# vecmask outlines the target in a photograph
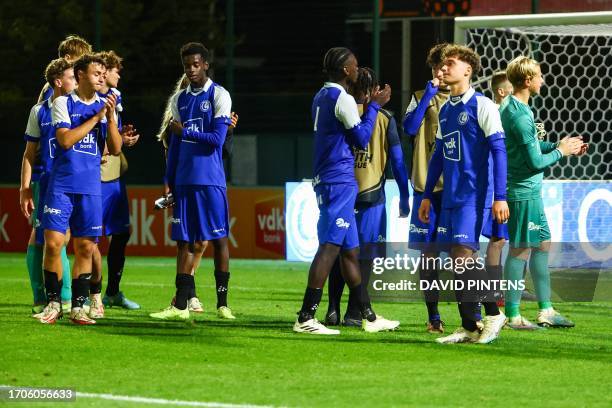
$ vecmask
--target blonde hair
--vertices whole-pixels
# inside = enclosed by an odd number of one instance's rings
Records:
[[[175,86],[174,90],[170,96],[167,101],[166,106],[162,120],[160,130],[156,136],[157,140],[161,141],[166,149],[169,145],[169,126],[172,119],[172,115],[171,104],[172,96],[181,90],[187,88],[189,81],[187,77],[183,74],[178,80]]]
[[[537,61],[526,56],[519,56],[512,60],[507,67],[506,72],[508,79],[515,88],[523,88],[525,80],[532,78],[538,74],[538,69],[540,65]]]
[[[59,44],[58,49],[58,57],[63,58],[70,55],[73,60],[79,59],[82,55],[87,54],[92,52],[92,48],[90,44],[84,39],[76,35],[69,35]]]

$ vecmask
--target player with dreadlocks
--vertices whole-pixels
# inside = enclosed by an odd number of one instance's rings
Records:
[[[353,146],[355,160],[354,171],[359,189],[356,200],[355,209],[360,248],[362,252],[360,263],[362,298],[369,306],[370,301],[367,289],[371,270],[371,258],[369,249],[377,248],[376,243],[385,242],[387,217],[385,205],[386,199],[384,190],[386,177],[385,170],[389,161],[400,191],[399,213],[401,218],[409,215],[409,202],[408,179],[396,123],[391,112],[381,108],[376,117],[369,143],[364,150]],[[337,258],[330,274],[328,287],[329,305],[325,321],[326,325],[340,325],[340,302],[345,283],[340,271],[340,263]],[[356,100],[360,115],[366,109],[373,91],[378,84],[375,72],[370,68],[360,68],[357,81],[349,88],[349,92]],[[362,321],[359,308],[355,297],[353,293],[349,297],[348,306],[342,322],[344,326],[362,326]],[[365,249],[369,253],[365,256],[362,255]]]
[[[322,289],[336,259],[339,255],[342,274],[359,306],[364,330],[370,332],[393,329],[398,325],[377,315],[362,297],[361,278],[358,261],[359,243],[354,209],[358,190],[354,170],[355,162],[352,146],[363,149],[368,145],[379,110],[390,100],[391,90],[387,84],[382,90],[375,88],[364,114],[360,117],[355,99],[347,93],[349,86],[355,83],[358,77],[358,66],[356,56],[348,49],[341,46],[329,49],[323,58],[323,69],[329,79],[314,97],[311,113],[314,124],[314,172],[313,185],[320,211],[317,227],[319,246],[311,266],[301,309],[293,328],[294,332],[327,335],[339,334],[338,330],[329,329],[314,318],[322,296]]]

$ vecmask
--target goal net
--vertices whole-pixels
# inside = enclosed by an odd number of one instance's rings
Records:
[[[582,135],[590,145],[589,154],[578,158],[573,156],[568,162],[557,163],[546,171],[549,179],[599,180],[612,178],[612,14],[608,12],[586,13],[484,17],[468,17],[455,19],[455,42],[463,43],[476,50],[481,57],[482,71],[472,84],[476,89],[490,97],[489,83],[493,72],[504,70],[512,59],[521,55],[529,56],[541,63],[545,84],[542,88],[541,96],[533,98],[532,106],[536,122],[540,122],[539,135],[551,141],[556,141],[566,135]]]

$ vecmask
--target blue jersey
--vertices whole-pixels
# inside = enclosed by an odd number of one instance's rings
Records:
[[[364,149],[368,144],[379,107],[376,103],[369,103],[363,126],[359,114],[357,105],[353,97],[347,93],[341,85],[331,82],[327,82],[314,97],[311,112],[314,125],[314,186],[320,183],[327,184],[337,184],[356,183],[355,177],[353,147]]]
[[[66,150],[58,145],[49,183],[49,191],[101,195],[100,176],[100,163],[106,137],[106,117],[82,139]],[[73,92],[67,95],[58,97],[53,103],[52,112],[53,125],[58,129],[62,128],[71,129],[76,128],[98,113],[104,106],[102,99],[96,94],[94,100],[90,104],[85,103]]]
[[[98,94],[102,99],[105,103],[106,97],[111,93],[115,95],[117,99],[116,100],[116,105],[115,110],[117,121],[118,128],[120,131],[122,127],[121,114],[123,112],[122,99],[121,93],[118,89],[114,88],[110,88],[108,92],[105,94],[98,92]]]
[[[229,93],[221,86],[208,79],[202,89],[192,89],[191,85],[173,95],[171,101],[173,119],[179,121],[183,127],[182,135],[172,135],[170,143],[166,176],[170,186],[179,185],[204,185],[226,187],[222,155],[222,150],[228,127],[231,123],[231,99]]]
[[[468,205],[487,208],[491,207],[493,200],[493,163],[488,139],[503,138],[504,134],[497,106],[488,98],[470,88],[463,96],[451,96],[440,109],[437,139],[442,141],[443,151],[443,167],[444,185],[442,203],[442,208],[454,208]]]
[[[24,139],[30,142],[39,143],[40,161],[40,171],[44,173],[50,173],[57,150],[57,143],[55,137],[55,128],[52,122],[52,102],[50,98],[32,107],[29,117],[25,133]]]

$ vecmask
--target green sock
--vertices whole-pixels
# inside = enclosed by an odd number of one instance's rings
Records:
[[[66,302],[70,302],[72,298],[72,294],[71,285],[72,281],[71,276],[70,263],[66,252],[66,248],[67,247],[63,246],[61,252],[61,257],[63,273],[62,283],[61,296],[62,301]]]
[[[38,304],[46,303],[46,297],[44,283],[42,264],[43,260],[43,250],[42,246],[32,245],[27,245],[26,262],[33,294],[34,303],[40,303]]]
[[[504,278],[510,282],[514,282],[516,288],[518,285],[518,281],[523,280],[523,273],[526,262],[525,260],[508,255],[504,267]],[[505,292],[505,313],[509,319],[520,315],[520,303],[522,291],[517,289],[510,289]]]
[[[552,307],[550,281],[550,273],[548,267],[548,251],[542,251],[534,248],[530,258],[529,267],[534,283],[535,292],[538,300],[538,305],[540,309],[544,309]]]

